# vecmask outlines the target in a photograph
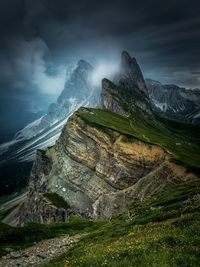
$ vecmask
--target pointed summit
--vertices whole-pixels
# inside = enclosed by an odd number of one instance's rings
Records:
[[[91,64],[86,61],[82,59],[78,61],[77,66],[81,68],[87,69],[88,70],[92,70],[93,68],[91,65]]]
[[[90,77],[93,69],[92,65],[86,61],[82,59],[80,60],[79,60],[76,66],[76,67],[70,77],[66,82],[63,90],[58,98],[57,102],[62,106],[62,104],[64,108],[69,107],[69,103],[68,103],[70,99],[75,99],[77,103],[82,100],[86,99],[88,97],[92,90],[89,80]],[[67,111],[68,113],[68,108]]]
[[[121,65],[124,65],[131,64],[132,59],[128,52],[126,51],[122,51],[121,58]]]
[[[134,57],[132,58],[127,51],[123,51],[121,55],[121,60],[120,67],[119,71],[114,80],[114,82],[118,85],[125,87],[134,87],[136,86],[147,95],[148,94],[147,91],[146,85],[144,80],[142,72],[135,58]]]
[[[133,112],[138,112],[143,115],[148,116],[152,113],[147,88],[140,68],[135,58],[131,57],[127,51],[123,51],[121,55],[121,60],[118,73],[115,76],[113,82],[103,78],[102,85],[101,99],[102,107],[125,116],[129,116]]]

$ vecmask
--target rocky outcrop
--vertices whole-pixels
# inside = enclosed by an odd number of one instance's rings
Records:
[[[164,85],[160,82],[149,79],[144,80],[142,72],[135,58],[132,58],[126,51],[122,51],[121,60],[119,71],[114,78],[112,82],[106,79],[102,80],[102,92],[101,97],[102,107],[111,110],[124,116],[129,116],[133,112],[137,112],[142,113],[142,116],[151,115],[151,117],[153,113],[162,118],[166,118],[170,120],[174,120],[180,122],[199,124],[200,122],[200,89],[187,89],[171,84],[166,84]]]
[[[135,58],[130,56],[127,51],[123,51],[121,55],[121,59],[119,71],[114,78],[114,82],[117,86],[121,86],[124,88],[132,88],[136,87],[145,94],[148,95],[148,93],[144,78],[141,70]]]
[[[27,197],[27,202],[20,204],[20,213],[21,215],[18,221],[18,225],[22,225],[26,222],[32,221],[35,222],[46,223],[60,221],[66,221],[69,215],[69,211],[62,208],[58,208],[45,197],[44,193],[47,192],[48,182],[45,177],[48,175],[52,166],[52,160],[46,156],[44,151],[40,150],[37,150],[36,160],[35,161],[31,173],[29,185],[29,191]],[[28,213],[30,209],[31,213]],[[24,214],[24,210],[26,211]]]
[[[65,236],[63,236],[51,239],[41,241],[34,245],[25,249],[18,251],[12,251],[6,255],[1,258],[0,259],[0,266],[13,267],[19,266],[22,267],[34,267],[39,266],[45,264],[45,265],[53,259],[60,256],[64,253],[65,253],[75,245],[84,235],[80,235],[78,234],[74,236],[63,235]]]
[[[101,101],[103,109],[104,108],[110,110],[119,114],[123,116],[129,116],[133,113],[138,113],[143,115],[141,116],[147,116],[152,115],[151,107],[150,106],[150,102],[146,95],[136,87],[128,87],[126,88],[117,86],[113,83],[107,79],[103,79],[102,84]]]
[[[198,178],[194,174],[187,172],[185,168],[177,165],[170,161],[170,157],[161,147],[147,143],[113,130],[95,125],[89,123],[79,116],[79,113],[75,113],[68,121],[64,128],[60,137],[54,146],[44,151],[39,151],[31,174],[28,199],[24,207],[24,211],[21,215],[21,224],[30,221],[48,222],[52,220],[65,220],[71,214],[67,213],[65,218],[56,218],[51,215],[47,216],[47,212],[44,208],[43,195],[46,192],[55,192],[64,198],[70,207],[70,211],[74,214],[79,214],[94,219],[109,219],[121,213],[129,206],[137,201],[141,201],[162,190],[167,187],[185,180],[194,179]],[[93,111],[90,109],[81,109],[86,114]],[[44,219],[48,216],[48,220]]]
[[[133,112],[138,112],[143,114],[143,115],[147,114],[151,114],[150,99],[149,101],[146,85],[140,68],[135,58],[131,58],[127,52],[123,51],[122,53],[120,66],[119,71],[114,78],[113,83],[107,79],[103,79],[102,83],[102,87],[101,100],[103,108],[111,110],[124,116],[129,116]]]
[[[127,103],[124,104],[124,102],[119,93],[119,91],[114,83],[113,83],[107,79],[103,79],[102,82],[102,91],[101,93],[102,107],[115,112],[123,116],[124,116],[128,117],[130,114],[130,110],[128,107]]]

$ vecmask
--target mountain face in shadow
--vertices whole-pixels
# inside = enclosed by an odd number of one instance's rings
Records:
[[[174,124],[174,122],[185,123],[190,125],[199,123],[199,112],[200,95],[199,90],[189,90],[173,85],[162,85],[161,83],[150,80],[145,80],[139,65],[134,57],[131,57],[126,51],[122,51],[121,60],[119,66],[119,70],[111,81],[106,78],[102,80],[102,85],[101,96],[99,88],[94,88],[90,82],[92,73],[94,69],[91,64],[83,60],[80,60],[70,77],[66,82],[63,90],[57,100],[57,102],[50,105],[46,115],[28,125],[20,131],[15,134],[15,138],[10,141],[0,145],[0,172],[1,170],[0,191],[10,193],[15,190],[15,181],[18,184],[17,191],[26,184],[30,170],[37,149],[45,148],[53,145],[59,136],[70,115],[81,106],[90,107],[95,107],[100,106],[126,117],[136,117],[142,121],[158,123],[157,118],[160,118],[161,129],[163,126],[163,121]]]

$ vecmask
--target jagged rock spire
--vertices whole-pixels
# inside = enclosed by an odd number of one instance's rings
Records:
[[[114,82],[118,85],[126,87],[132,87],[136,86],[142,91],[146,94],[148,94],[146,86],[142,72],[135,58],[134,57],[132,58],[127,51],[123,51],[121,55],[121,60],[120,67],[119,71],[114,80]]]

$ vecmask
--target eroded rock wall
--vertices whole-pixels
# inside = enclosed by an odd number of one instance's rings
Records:
[[[156,192],[185,180],[198,178],[194,174],[187,172],[185,168],[172,163],[169,156],[161,147],[143,142],[137,139],[131,137],[125,136],[120,133],[107,128],[100,128],[87,123],[75,113],[69,120],[64,128],[60,137],[56,144],[52,147],[45,151],[38,151],[36,161],[33,168],[30,180],[28,200],[25,204],[24,211],[21,217],[21,223],[28,221],[46,222],[55,221],[64,221],[72,214],[79,214],[92,219],[109,219],[123,212],[125,209],[136,201],[141,201],[147,198]],[[46,192],[55,192],[64,198],[71,208],[67,211],[54,207],[45,200],[43,194]]]

